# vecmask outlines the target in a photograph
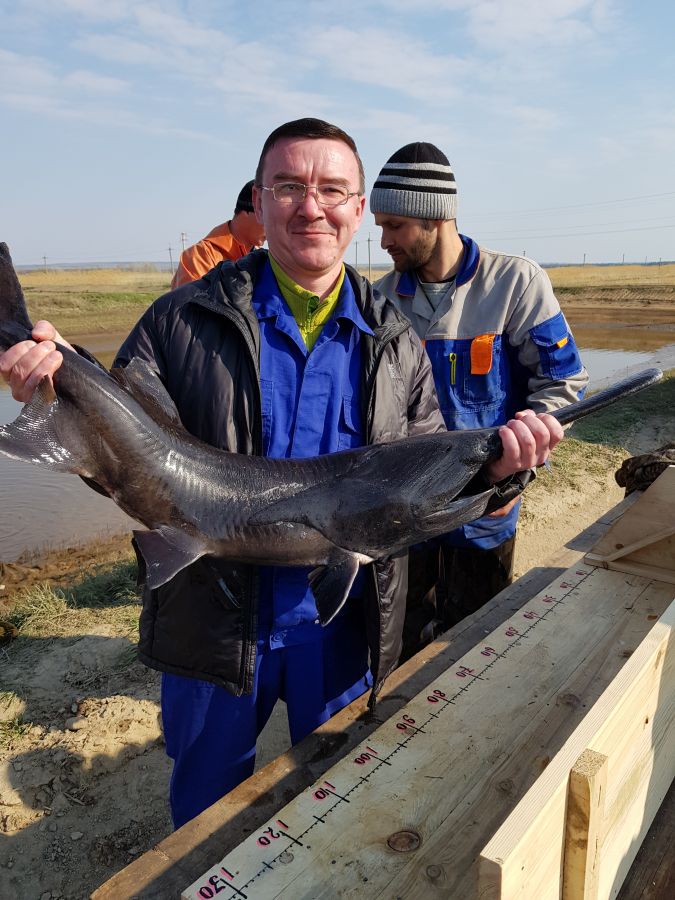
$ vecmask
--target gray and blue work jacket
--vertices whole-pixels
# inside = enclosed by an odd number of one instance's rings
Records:
[[[537,413],[548,412],[580,399],[589,381],[573,337],[545,271],[530,259],[481,248],[470,238],[460,235],[465,250],[454,288],[434,311],[414,271],[388,273],[374,285],[409,318],[417,335],[423,340],[431,362],[442,414],[449,430],[491,427],[506,423],[517,411],[529,408]],[[520,504],[502,518],[483,517],[450,533],[444,540],[453,546],[496,547],[514,535]]]

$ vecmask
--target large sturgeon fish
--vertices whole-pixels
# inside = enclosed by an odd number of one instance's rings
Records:
[[[0,427],[0,453],[41,466],[77,474],[95,483],[146,530],[133,533],[144,562],[148,587],[157,588],[199,557],[209,555],[249,563],[315,567],[309,576],[321,623],[328,624],[343,604],[361,565],[447,532],[484,514],[495,488],[469,496],[458,496],[485,463],[499,457],[502,449],[497,427],[416,437],[307,459],[272,459],[226,452],[201,442],[184,429],[175,406],[155,372],[145,362],[135,359],[125,369],[109,372],[67,348],[59,346],[64,358],[52,384],[45,377],[14,422]],[[31,337],[32,327],[7,245],[0,242],[0,350]],[[602,393],[552,413],[564,425],[660,379],[660,370],[651,369]]]

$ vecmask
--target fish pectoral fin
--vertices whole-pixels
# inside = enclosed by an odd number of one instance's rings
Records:
[[[198,538],[169,526],[161,526],[156,529],[144,531],[137,530],[133,531],[133,539],[139,562],[143,564],[145,571],[139,573],[139,582],[145,582],[150,589],[154,590],[166,583],[180,571],[206,554],[207,550]]]
[[[359,569],[359,563],[355,556],[345,555],[337,561],[316,568],[309,573],[308,578],[316,603],[320,625],[325,626],[336,616],[346,601]]]
[[[48,376],[44,376],[38,384],[30,401],[26,404],[13,422],[6,425],[0,425],[0,452],[9,457],[62,471],[80,473],[83,469],[80,460],[76,460],[63,444],[59,434],[58,421],[63,412],[62,408],[56,397],[52,383]]]
[[[416,521],[422,531],[431,537],[443,534],[471,521],[483,515],[490,499],[494,495],[495,488],[490,488],[489,490],[476,494],[452,500],[447,506],[433,512],[416,516]]]

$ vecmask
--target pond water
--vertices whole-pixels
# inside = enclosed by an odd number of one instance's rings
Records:
[[[632,369],[636,366],[643,368],[649,367],[653,354],[645,352],[597,349],[588,349],[582,348],[580,352],[585,366],[589,374],[591,386],[607,379],[618,380],[627,369]]]
[[[0,456],[0,562],[11,562],[25,553],[42,548],[73,546],[88,541],[129,531],[137,525],[109,499],[88,488],[77,476],[49,470]],[[116,351],[126,334],[81,336],[77,341],[97,356],[104,365],[110,366]],[[15,401],[4,383],[0,381],[0,422],[5,423],[15,419],[23,405]]]
[[[137,525],[110,500],[91,490],[76,476],[55,472],[0,456],[0,562],[10,562],[29,552],[45,547],[60,547],[71,546],[98,538],[131,531]],[[614,331],[611,340],[606,341],[611,349],[598,349],[594,346],[581,352],[594,386],[615,380],[627,373],[654,364],[654,350],[614,349]],[[84,336],[77,339],[109,367],[125,335]],[[0,383],[0,423],[12,421],[19,413],[22,405],[14,401],[4,384]],[[575,334],[583,348],[583,330],[574,327]],[[675,357],[675,343],[667,349]],[[599,343],[595,333],[593,344]],[[675,359],[671,359],[670,366],[675,366]],[[672,332],[667,336],[673,341]]]

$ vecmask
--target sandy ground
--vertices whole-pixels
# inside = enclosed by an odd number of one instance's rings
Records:
[[[166,802],[169,773],[158,717],[159,676],[133,660],[132,640],[107,624],[81,631],[66,628],[61,636],[43,640],[20,639],[0,648],[0,723],[20,715],[30,726],[24,733],[13,736],[0,754],[0,898],[31,900],[80,900],[172,830]],[[555,471],[543,475],[529,492],[520,528],[516,564],[517,575],[530,570],[623,498],[623,492],[613,481],[614,466],[574,483],[562,484]],[[86,549],[48,556],[32,566],[5,565],[0,571],[6,597],[14,584],[43,581],[63,584],[92,551]],[[652,449],[675,435],[675,412],[670,417],[642,425],[626,442],[632,454]],[[284,710],[278,707],[260,740],[259,764],[269,760],[289,746]],[[124,552],[123,542],[114,541],[97,549],[97,555],[114,559]],[[23,698],[19,701],[4,692],[13,692]]]

